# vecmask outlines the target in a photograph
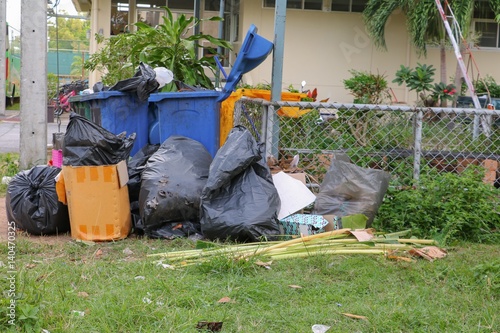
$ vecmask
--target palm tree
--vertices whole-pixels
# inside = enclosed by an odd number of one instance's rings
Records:
[[[434,0],[369,0],[363,14],[364,20],[368,31],[375,45],[382,49],[387,49],[385,38],[385,27],[389,18],[394,11],[399,9],[406,15],[408,32],[410,36],[412,43],[415,47],[419,55],[426,56],[426,46],[429,44],[438,44],[440,48],[440,79],[442,83],[446,83],[447,78],[446,71],[446,33],[443,22],[440,17]],[[474,9],[474,1],[466,0],[449,0],[449,3],[463,36],[469,36],[472,17]],[[496,20],[500,21],[500,0],[490,0],[490,7],[497,15]],[[458,88],[460,84],[461,73],[458,70],[455,76],[455,84]]]

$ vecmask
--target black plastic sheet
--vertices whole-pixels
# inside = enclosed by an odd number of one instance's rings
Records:
[[[145,168],[142,173],[141,187],[139,197],[139,211],[146,235],[152,238],[166,238],[170,239],[178,237],[190,236],[194,233],[200,233],[199,214],[201,192],[207,180],[212,157],[201,143],[192,139],[181,136],[172,136],[163,142],[159,149],[149,158]]]
[[[224,145],[218,151],[210,168],[210,174],[201,198],[201,226],[203,235],[210,239],[230,239],[240,241],[258,241],[264,238],[270,239],[279,234],[278,213],[281,203],[269,169],[263,158],[263,154],[260,147],[247,129],[241,126],[237,126],[230,132]]]
[[[139,66],[139,69],[133,77],[128,79],[122,80],[118,82],[109,88],[110,91],[114,90],[123,92],[132,93],[136,93],[138,97],[141,101],[146,101],[151,93],[156,92],[159,86],[158,81],[154,78],[156,78],[156,74],[154,70],[148,65],[141,62]]]
[[[18,229],[24,230],[33,235],[47,235],[68,232],[70,229],[69,215],[67,206],[58,201],[55,185],[55,179],[61,169],[51,166],[40,165],[36,166],[29,170],[23,171],[14,176],[9,183],[6,195],[6,205],[7,217],[9,221],[14,221]]]
[[[316,199],[314,207],[314,214],[327,215],[332,214],[338,216],[343,216],[355,214],[363,214],[368,216],[367,227],[371,226],[371,224],[382,202],[390,181],[390,174],[382,170],[360,167],[354,164],[335,159],[333,159],[330,167],[325,176]]]
[[[80,166],[113,165],[118,163],[123,160],[128,160],[136,137],[136,133],[132,133],[127,138],[125,132],[118,135],[113,134],[100,126],[81,116],[75,113],[71,113],[64,137],[63,156],[63,165]]]

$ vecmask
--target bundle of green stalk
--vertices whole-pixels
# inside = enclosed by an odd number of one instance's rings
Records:
[[[210,260],[215,257],[224,256],[237,260],[244,260],[257,257],[270,260],[276,260],[330,254],[364,254],[387,255],[397,251],[407,251],[419,247],[437,244],[433,240],[406,238],[398,238],[409,234],[410,230],[396,233],[376,235],[369,241],[358,241],[352,234],[350,229],[341,229],[297,238],[286,241],[272,241],[227,245],[213,243],[201,242],[203,248],[189,250],[152,254],[148,257],[160,257],[174,266],[179,265],[183,266],[195,264]]]

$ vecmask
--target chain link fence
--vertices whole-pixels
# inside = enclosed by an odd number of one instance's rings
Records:
[[[234,125],[243,125],[251,131],[259,142],[265,143],[266,155],[271,166],[283,169],[291,168],[294,156],[298,155],[299,159],[298,168],[304,170],[319,184],[333,157],[347,159],[359,166],[381,169],[391,173],[394,185],[412,185],[429,166],[441,172],[460,172],[469,164],[484,165],[487,171],[485,180],[492,184],[498,182],[497,177],[498,162],[500,158],[500,111],[481,109],[449,108],[421,108],[396,105],[369,105],[326,103],[292,102],[281,102],[272,103],[262,100],[243,97],[235,104]]]

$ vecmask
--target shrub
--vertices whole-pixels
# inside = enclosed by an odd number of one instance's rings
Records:
[[[453,84],[437,83],[432,84],[435,72],[435,68],[431,65],[422,64],[418,63],[414,69],[401,65],[399,70],[395,74],[396,78],[392,82],[400,85],[405,84],[410,91],[415,90],[419,98],[417,105],[422,105],[428,107],[433,107],[438,105],[445,106],[447,100],[453,100],[453,97],[456,92],[455,86]]]
[[[445,244],[451,241],[466,241],[491,243],[500,241],[500,199],[498,190],[488,184],[483,183],[484,168],[476,166],[469,166],[462,174],[448,173],[438,173],[431,169],[422,172],[418,186],[407,188],[390,188],[387,193],[375,219],[374,226],[379,229],[386,231],[400,231],[406,229],[411,229],[414,236],[425,238],[431,237]]]
[[[476,92],[478,95],[490,93],[490,97],[495,98],[500,98],[500,85],[497,84],[495,79],[491,76],[490,75],[486,75],[484,79],[478,79],[473,81],[473,85],[476,90]]]
[[[203,34],[188,35],[189,30],[203,21],[193,17],[187,18],[184,14],[180,15],[175,19],[171,11],[166,7],[161,7],[166,10],[167,16],[162,16],[163,22],[154,28],[142,22],[135,23],[138,32],[132,33],[125,33],[105,39],[101,35],[96,35],[97,43],[103,43],[103,47],[97,52],[91,55],[84,65],[85,69],[103,72],[102,82],[107,85],[112,85],[118,81],[132,77],[141,61],[152,67],[166,67],[173,72],[175,80],[194,86],[199,86],[210,89],[214,88],[213,84],[210,79],[205,73],[206,68],[215,73],[217,66],[213,55],[217,54],[216,47],[231,49],[231,45],[227,41]],[[210,56],[205,56],[197,59],[196,46],[208,49]],[[216,21],[223,20],[218,17],[212,17],[205,20]],[[202,47],[203,41],[208,41],[213,46]],[[174,90],[173,83],[165,87]]]
[[[367,104],[378,104],[382,103],[384,99],[388,98],[389,94],[387,90],[387,81],[384,75],[378,74],[374,74],[361,71],[352,70],[348,71],[352,74],[352,78],[343,81],[345,88],[349,90],[354,97],[354,103]]]

